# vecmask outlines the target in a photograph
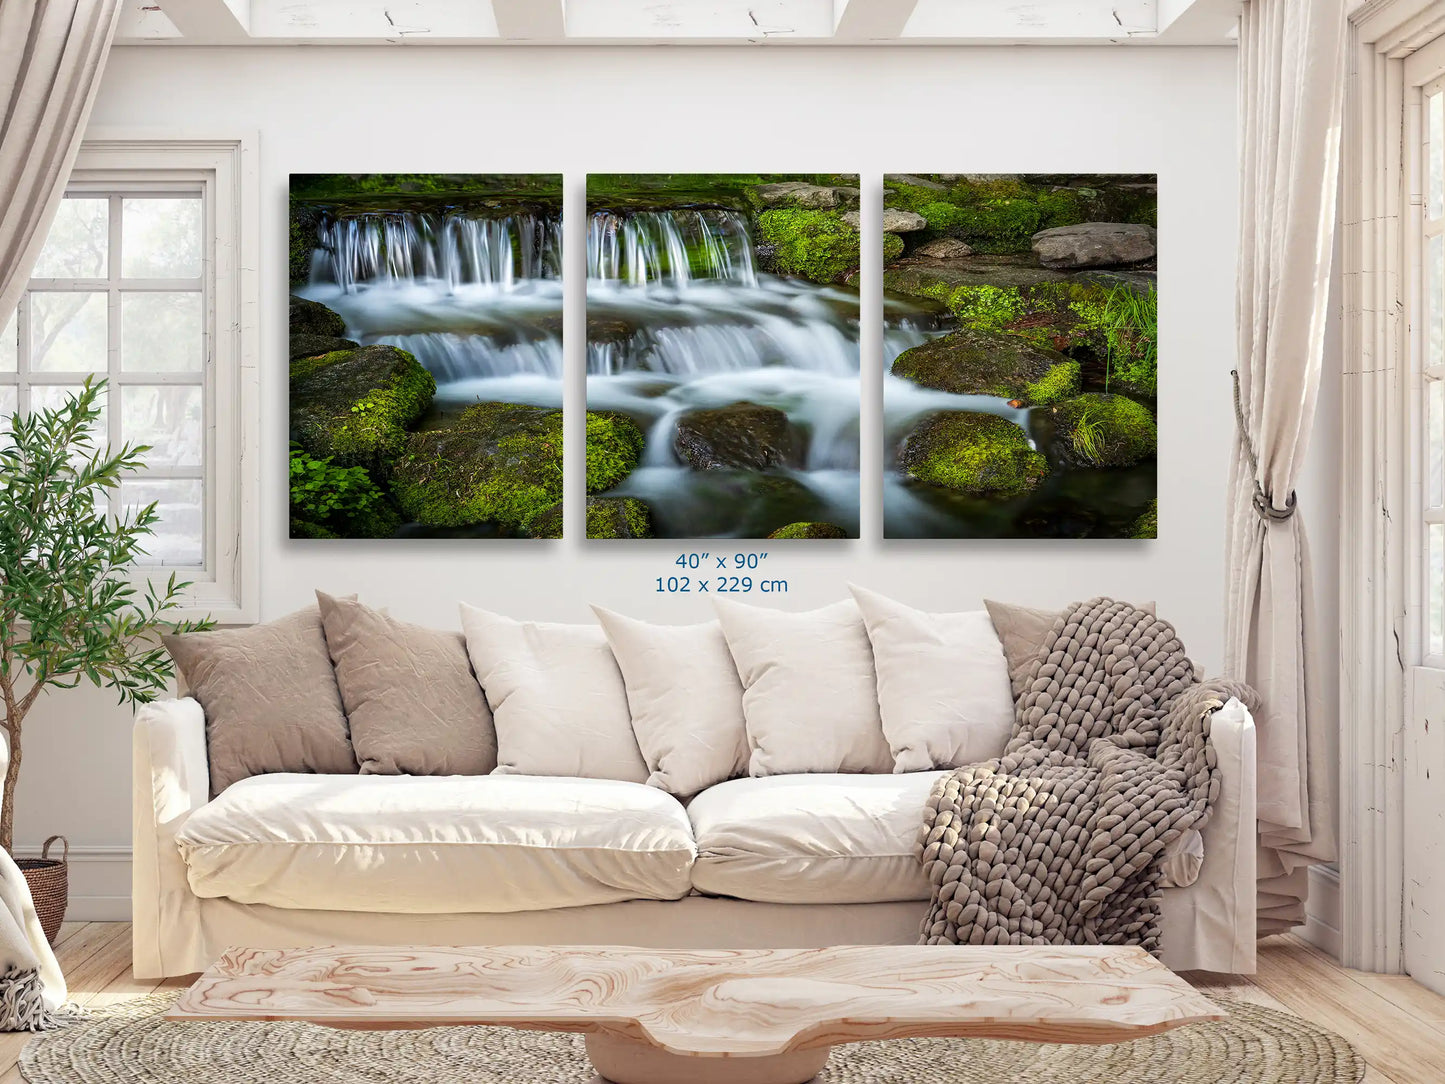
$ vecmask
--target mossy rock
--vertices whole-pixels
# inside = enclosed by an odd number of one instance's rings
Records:
[[[1035,488],[1050,472],[1046,458],[1031,447],[1022,428],[996,415],[971,412],[941,412],[925,418],[904,439],[898,451],[898,465],[905,474],[918,481],[971,494],[1013,496]]]
[[[768,535],[768,539],[844,539],[848,537],[843,529],[833,524],[821,522],[797,522],[779,528]]]
[[[905,351],[896,358],[891,369],[892,373],[923,387],[958,394],[976,394],[1028,401],[1030,389],[1039,387],[1056,367],[1068,364],[1068,360],[1058,352],[1037,346],[1018,336],[964,328]]]
[[[782,410],[741,400],[721,408],[688,411],[679,417],[673,443],[674,449],[681,459],[695,470],[714,470],[739,468],[755,470],[800,465],[803,442]]]
[[[401,451],[409,429],[427,411],[437,387],[432,376],[411,354],[391,346],[376,345],[297,360],[291,365],[290,420],[292,438],[315,457],[331,457],[338,466],[377,466]]]
[[[304,333],[291,335],[289,343],[289,355],[292,362],[302,358],[318,357],[325,354],[357,349],[359,344],[348,339]]]
[[[334,539],[342,537],[335,532],[321,525],[298,518],[292,517],[289,522],[289,538],[294,539],[314,540],[319,539]]]
[[[308,334],[334,338],[343,338],[346,331],[346,324],[341,316],[320,303],[292,295],[290,299],[289,318],[289,331],[290,335]]]
[[[559,409],[495,402],[475,404],[440,428],[412,434],[392,469],[392,492],[407,517],[427,527],[459,527],[493,523],[515,533],[523,533],[529,521],[562,501],[563,412]]]
[[[292,286],[304,285],[309,280],[313,253],[317,245],[318,229],[323,216],[319,207],[299,201],[293,201],[290,208],[289,227],[289,277]]]
[[[1088,393],[1063,402],[1053,408],[1059,453],[1062,458],[1080,465],[1094,467],[1124,467],[1134,465],[1154,455],[1157,448],[1157,425],[1153,416],[1146,407],[1121,395]]]
[[[1158,535],[1157,528],[1157,498],[1150,502],[1147,509],[1132,525],[1128,536],[1135,539],[1156,539]]]
[[[618,484],[636,467],[645,445],[645,434],[637,424],[625,415],[608,411],[595,411],[586,414],[586,487],[589,494],[601,492]]]
[[[848,273],[859,266],[860,234],[838,215],[829,211],[794,209],[773,209],[759,214],[757,222],[757,238],[760,248],[766,247],[771,253],[770,268],[781,274],[800,277],[822,284],[844,281]]]
[[[815,210],[858,207],[860,192],[858,188],[821,185],[800,181],[784,181],[754,186],[747,190],[745,195],[749,203],[756,208],[793,208]]]
[[[886,269],[884,273],[884,288],[892,292],[945,300],[948,294],[961,287],[994,287],[1028,288],[1044,283],[1063,283],[1069,281],[1066,273],[1038,267],[1031,258],[987,256],[972,256],[948,261],[914,262],[910,260]]]
[[[591,539],[641,539],[654,537],[649,508],[643,501],[632,497],[588,497],[586,512],[586,538]]]
[[[1077,361],[1068,361],[1051,367],[1040,380],[1027,386],[1023,399],[1036,406],[1048,406],[1077,395],[1080,389],[1081,367]]]
[[[903,255],[905,248],[904,238],[895,233],[885,233],[883,240],[883,256],[886,263],[897,259]]]

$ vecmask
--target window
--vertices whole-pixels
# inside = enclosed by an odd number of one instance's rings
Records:
[[[1420,643],[1426,665],[1445,665],[1445,81],[1438,81],[1424,88],[1419,123],[1421,138],[1421,181],[1419,254],[1422,264],[1418,278],[1420,294],[1414,348],[1422,378],[1418,426],[1421,448],[1418,470],[1421,497],[1420,538],[1422,593]]]
[[[254,262],[242,222],[254,231],[254,195],[244,142],[87,139],[19,306],[0,328],[0,416],[58,405],[90,376],[106,379],[100,434],[114,449],[125,443],[150,445],[142,471],[126,481],[111,502],[115,512],[155,502],[160,517],[147,556],[134,574],[191,580],[187,612],[233,623],[254,619],[254,491],[255,371],[250,362],[254,329],[242,314],[255,312]]]
[[[204,192],[192,183],[167,187],[111,186],[101,191],[79,183],[66,193],[35,266],[28,290],[6,325],[0,359],[0,414],[56,407],[89,377],[107,378],[101,436],[115,449],[124,443],[150,445],[144,472],[127,481],[112,499],[113,512],[155,502],[160,518],[144,564],[192,571],[204,568],[206,551],[205,480],[209,456],[206,444],[206,363],[210,333],[203,253]]]

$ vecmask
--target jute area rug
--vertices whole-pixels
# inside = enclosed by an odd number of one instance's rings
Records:
[[[456,1027],[394,1032],[341,1031],[292,1022],[168,1024],[161,1015],[177,995],[172,992],[135,1001],[31,1040],[20,1057],[20,1068],[30,1084],[399,1084],[587,1084],[593,1077],[579,1036],[486,1027]],[[952,1039],[901,1040],[836,1046],[818,1084],[1189,1084],[1358,1084],[1365,1064],[1343,1038],[1292,1015],[1242,1002],[1217,998],[1231,1014],[1226,1022],[1194,1025],[1130,1043],[1095,1047]]]

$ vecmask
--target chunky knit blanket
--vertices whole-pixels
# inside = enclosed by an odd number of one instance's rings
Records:
[[[1129,604],[1098,598],[1071,606],[1053,626],[1037,659],[1017,683],[1015,730],[1002,758],[959,769],[934,785],[916,848],[932,886],[932,901],[921,931],[922,944],[1136,944],[1157,955],[1160,946],[1161,858],[1181,832],[1204,825],[1219,787],[1216,755],[1209,741],[1212,713],[1234,696],[1253,709],[1257,700],[1246,685],[1223,681],[1202,682],[1170,624]]]

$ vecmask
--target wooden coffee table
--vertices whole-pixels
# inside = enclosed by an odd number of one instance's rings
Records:
[[[1137,1038],[1189,1023],[1222,1019],[1222,1011],[1142,950],[1124,947],[869,946],[800,950],[664,951],[619,946],[439,948],[319,947],[278,950],[231,949],[184,993],[167,1017],[176,1021],[296,1019],[337,1028],[388,1029],[480,1024],[585,1033],[587,1052],[602,1080],[623,1084],[800,1084],[820,1073],[832,1045],[877,1039],[959,1036],[1061,1043],[1105,1043]]]

